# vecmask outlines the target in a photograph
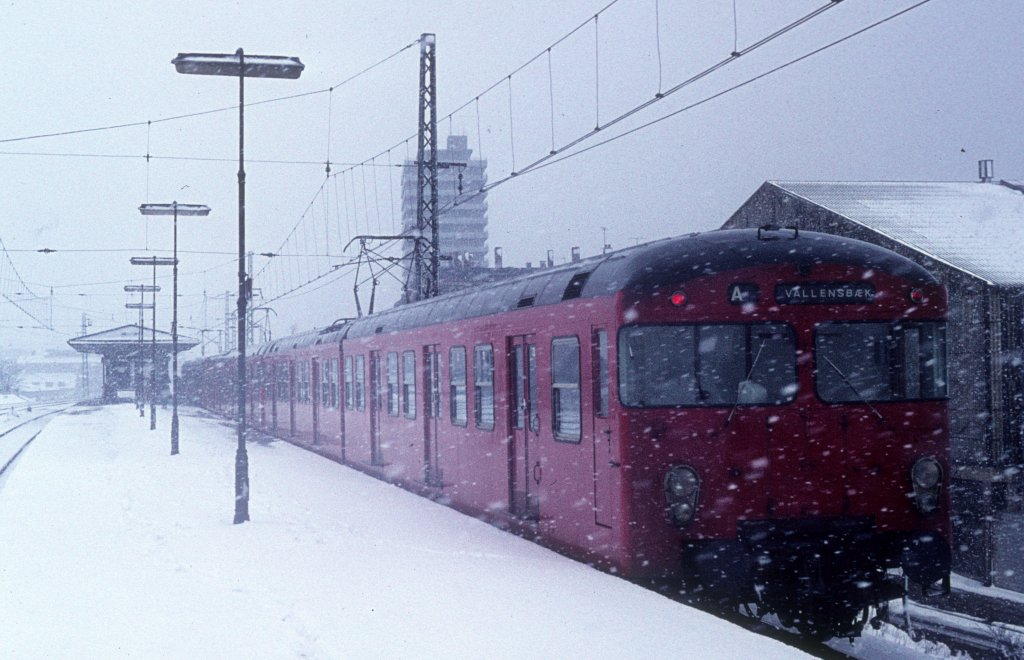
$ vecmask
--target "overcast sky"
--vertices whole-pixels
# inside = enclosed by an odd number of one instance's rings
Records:
[[[172,244],[170,219],[145,220],[136,209],[144,202],[202,203],[214,209],[209,218],[179,220],[182,332],[217,326],[225,307],[223,293],[237,290],[237,83],[229,78],[178,75],[170,62],[179,52],[235,52],[298,56],[307,67],[299,80],[248,80],[245,99],[250,103],[298,94],[306,95],[246,109],[247,245],[254,252],[280,252],[273,264],[256,256],[257,287],[273,298],[355,255],[340,249],[354,234],[399,229],[398,163],[415,152],[417,100],[418,46],[409,47],[426,31],[437,34],[438,110],[441,116],[468,105],[438,126],[442,144],[449,132],[469,134],[470,147],[487,158],[491,182],[518,169],[648,100],[829,2],[825,0],[735,0],[702,0],[620,0],[588,23],[610,0],[465,0],[345,2],[136,2],[119,7],[109,3],[6,0],[0,7],[0,23],[8,61],[0,78],[0,237],[16,270],[42,300],[27,301],[6,262],[0,267],[1,291],[46,324],[51,308],[56,332],[32,328],[38,323],[5,299],[0,310],[1,345],[61,344],[78,334],[83,312],[92,320],[91,332],[135,321],[122,285],[150,280],[151,274],[129,264],[130,256],[166,255]],[[719,226],[766,180],[976,180],[978,159],[992,158],[997,178],[1024,179],[1024,147],[1018,121],[1022,98],[1024,4],[1015,0],[933,0],[899,18],[745,87],[590,151],[499,185],[488,193],[490,247],[502,246],[507,266],[538,261],[550,248],[559,262],[577,245],[585,256],[599,252],[604,235],[614,247]],[[578,145],[581,149],[674,112],[916,4],[911,0],[872,2],[846,0],[791,32]],[[351,276],[327,278],[274,302],[276,336],[354,314]],[[170,273],[160,273],[157,327],[169,329]],[[18,138],[122,125],[126,127],[25,140]],[[392,54],[388,61],[351,82],[339,84]],[[223,108],[231,110],[172,120],[168,118]],[[508,80],[508,75],[539,53],[541,57]],[[383,152],[371,167],[348,168]],[[575,35],[546,50],[583,23]]]

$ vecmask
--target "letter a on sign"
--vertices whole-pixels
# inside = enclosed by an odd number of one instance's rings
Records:
[[[759,289],[757,285],[753,284],[731,284],[728,289],[727,294],[728,299],[731,304],[738,304],[757,303],[759,296]]]

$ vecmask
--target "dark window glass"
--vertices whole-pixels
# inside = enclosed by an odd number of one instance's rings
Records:
[[[595,373],[593,379],[595,390],[594,402],[596,415],[600,417],[607,417],[609,410],[609,381],[608,358],[608,345],[607,330],[595,330],[593,343],[595,355],[592,362]]]
[[[511,359],[510,402],[512,424],[515,429],[524,429],[526,415],[526,402],[524,388],[526,376],[524,370],[523,345],[515,345],[512,350]]]
[[[414,351],[405,351],[402,355],[402,367],[403,372],[402,381],[402,405],[404,415],[408,418],[415,418],[416,412],[416,408],[415,355]]]
[[[387,380],[387,408],[389,416],[399,416],[399,410],[398,370],[398,354],[390,351],[387,355],[387,370],[386,374]]]
[[[435,350],[431,350],[427,353],[429,376],[428,400],[426,414],[430,417],[436,419],[440,418],[441,406],[440,356]]]
[[[330,408],[330,359],[325,359],[319,363],[320,377],[320,391],[319,395],[321,408]]]
[[[819,326],[815,334],[816,391],[821,399],[830,403],[849,402],[941,399],[947,397],[945,324],[938,322],[899,322],[895,323],[829,323]]]
[[[530,430],[534,432],[538,432],[540,428],[540,424],[538,408],[537,404],[538,398],[537,371],[536,366],[536,346],[533,344],[529,344],[527,350],[527,368],[529,387],[529,395],[527,407],[527,411],[530,421]]]
[[[351,355],[344,358],[344,386],[345,408],[350,410],[354,408],[355,397],[354,386],[354,382],[353,359]]]
[[[339,358],[332,358],[331,363],[331,367],[329,372],[330,398],[329,405],[333,408],[338,408],[340,403],[339,398],[338,384],[339,384]]]
[[[494,429],[494,372],[493,349],[490,345],[475,346],[474,353],[474,399],[475,423],[478,428],[489,429]]]
[[[452,347],[449,352],[449,383],[450,405],[450,417],[453,424],[464,426],[467,424],[467,394],[466,351],[465,347]]]
[[[634,326],[620,330],[618,356],[620,397],[624,405],[635,407],[765,405],[778,405],[791,402],[797,393],[795,337],[791,327],[781,324]]]
[[[354,393],[355,405],[357,410],[365,410],[365,358],[361,355],[355,356],[354,385]]]
[[[573,337],[553,339],[552,346],[552,390],[553,412],[553,429],[556,440],[578,442],[581,436],[580,364],[579,338]]]
[[[283,402],[289,400],[289,367],[288,363],[281,363],[277,365],[277,380],[276,384],[277,396],[277,400]]]

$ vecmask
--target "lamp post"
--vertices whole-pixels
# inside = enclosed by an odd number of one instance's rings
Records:
[[[248,504],[249,496],[248,461],[245,443],[246,422],[245,403],[246,347],[246,331],[245,326],[247,299],[251,289],[251,283],[246,273],[245,258],[245,182],[244,159],[244,78],[249,77],[298,79],[305,67],[297,57],[252,55],[246,56],[240,47],[234,54],[181,53],[172,61],[178,73],[204,75],[237,76],[239,83],[239,159],[238,182],[238,279],[239,287],[237,323],[238,348],[239,352],[237,372],[237,436],[235,502],[234,524],[238,524],[249,520]]]
[[[210,212],[210,208],[204,205],[188,204],[179,204],[175,201],[170,204],[143,204],[139,208],[142,215],[173,215],[173,307],[171,328],[172,332],[172,409],[171,436],[171,455],[179,454],[179,426],[177,393],[178,389],[177,304],[178,293],[177,286],[178,263],[177,256],[177,219],[179,215],[190,216],[207,216]]]
[[[140,300],[138,304],[126,304],[126,309],[139,309],[139,355],[138,364],[140,365],[139,374],[140,385],[142,380],[141,373],[144,323],[143,310],[153,308],[155,302],[148,306],[144,304],[144,297],[146,292],[150,292],[154,293],[154,302],[156,292],[160,291],[160,287],[153,285],[126,285],[123,287],[125,292],[138,292],[140,295]],[[137,385],[136,389],[137,403],[139,409],[140,417],[144,416],[145,405],[140,395],[141,387]]]
[[[151,366],[150,389],[150,430],[156,430],[156,307],[154,294],[151,335]],[[153,270],[153,287],[156,288],[156,266],[168,266],[176,264],[176,259],[152,256],[153,257],[131,257],[129,262],[133,265],[152,266]]]

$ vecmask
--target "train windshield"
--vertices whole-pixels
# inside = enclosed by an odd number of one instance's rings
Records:
[[[858,322],[854,323],[828,323],[817,327],[815,337],[816,389],[821,400],[831,403],[920,400],[945,398],[947,394],[945,324],[938,322],[906,322],[884,323]]]
[[[623,327],[619,336],[619,388],[622,404],[633,407],[767,405],[779,405],[793,401],[797,391],[795,338],[792,328],[782,324],[724,324],[720,325],[665,325]]]

